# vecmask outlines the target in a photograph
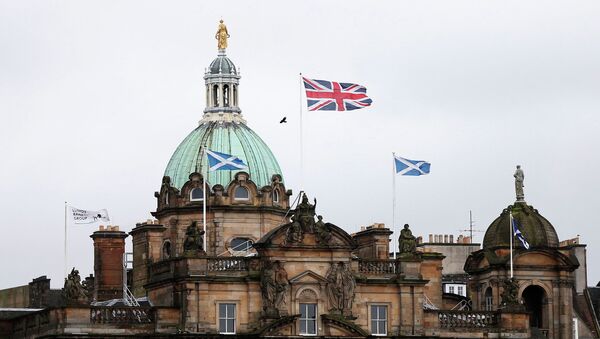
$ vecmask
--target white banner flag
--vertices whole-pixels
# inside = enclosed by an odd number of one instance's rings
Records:
[[[70,206],[72,219],[75,224],[85,224],[92,223],[100,221],[108,222],[110,221],[107,210],[105,209],[100,210],[96,211],[90,211],[79,209]]]

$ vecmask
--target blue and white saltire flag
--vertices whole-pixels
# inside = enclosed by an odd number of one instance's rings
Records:
[[[513,218],[512,220],[513,234],[513,235],[517,237],[522,244],[525,249],[529,249],[530,247],[529,243],[527,242],[517,226],[518,224],[517,220]]]
[[[248,166],[240,159],[236,156],[209,150],[206,150],[209,164],[209,171],[226,170],[243,170],[248,169]]]
[[[430,168],[431,164],[428,162],[420,160],[411,160],[395,156],[394,155],[395,161],[395,169],[397,174],[411,176],[416,176],[425,175],[430,173]]]

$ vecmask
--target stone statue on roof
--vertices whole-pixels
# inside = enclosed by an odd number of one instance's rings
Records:
[[[218,50],[222,50],[226,49],[228,45],[227,40],[230,36],[228,33],[226,25],[224,24],[222,19],[221,19],[219,24],[218,29],[215,35],[215,39],[217,39],[218,43]]]
[[[514,176],[515,180],[515,185],[516,197],[517,201],[524,201],[524,194],[523,187],[524,187],[523,183],[524,179],[524,175],[523,170],[522,170],[520,165],[516,165],[516,170],[513,176]]]

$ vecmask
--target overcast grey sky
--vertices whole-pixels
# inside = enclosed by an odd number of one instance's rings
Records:
[[[241,70],[240,104],[248,123],[270,146],[281,165],[287,187],[297,193],[300,179],[298,149],[299,71],[309,77],[365,84],[374,102],[371,108],[350,112],[311,113],[305,115],[306,191],[319,200],[318,213],[350,232],[377,221],[392,224],[392,154],[431,161],[431,176],[397,178],[397,225],[409,223],[415,234],[457,233],[468,226],[469,209],[473,211],[477,229],[484,230],[514,198],[513,174],[516,163],[525,169],[525,199],[553,223],[561,240],[581,235],[591,261],[600,255],[599,211],[600,193],[600,117],[600,1],[333,1],[0,1],[0,191],[2,239],[0,250],[0,288],[25,284],[35,277],[48,274],[54,288],[63,285],[63,201],[84,209],[107,208],[114,223],[127,231],[150,216],[166,165],[177,145],[197,125],[205,105],[203,71],[217,54],[214,36],[219,18],[223,17],[231,35],[227,54]],[[93,272],[93,246],[89,236],[98,226],[69,226],[69,267],[76,266],[84,276]],[[600,281],[600,270],[592,263],[588,273],[590,286]],[[289,117],[287,126],[278,123],[283,115]]]

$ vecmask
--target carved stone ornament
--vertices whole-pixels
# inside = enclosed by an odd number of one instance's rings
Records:
[[[330,243],[332,238],[331,230],[327,224],[322,221],[323,217],[319,214],[318,219],[318,220],[315,224],[315,229],[316,239],[318,243],[322,245],[326,245]]]
[[[305,233],[315,233],[315,213],[317,201],[314,198],[314,204],[310,204],[305,193],[303,193],[302,201],[296,208],[294,213],[291,218],[292,222],[287,230],[285,242],[287,244],[298,243],[302,243]]]
[[[347,263],[342,262],[332,263],[332,264],[327,274],[327,292],[330,306],[329,313],[336,315],[342,315],[349,318],[352,317],[352,305],[355,295],[356,281]]]
[[[399,244],[399,249],[400,255],[408,256],[416,254],[416,239],[413,235],[410,229],[408,224],[405,224],[403,230],[401,230],[400,235],[398,240]]]
[[[192,222],[186,231],[186,235],[183,246],[184,247],[184,251],[186,255],[201,255],[205,254],[204,247],[203,249],[204,243],[204,239],[203,237],[205,232],[197,227],[196,221],[192,221]]]
[[[503,291],[501,294],[501,301],[503,305],[507,307],[512,308],[520,306],[518,299],[518,284],[517,280],[513,277],[514,278],[505,279],[503,283]]]
[[[270,262],[272,261],[264,260],[261,272],[260,279],[260,284],[262,296],[263,308],[263,316],[269,318],[277,318],[287,313],[285,306],[286,303],[285,298],[289,289],[289,283],[287,273],[283,265],[280,261]]]
[[[62,293],[65,300],[68,304],[87,304],[88,300],[84,286],[82,285],[80,276],[78,271],[74,267],[71,272],[65,280],[65,281]]]

